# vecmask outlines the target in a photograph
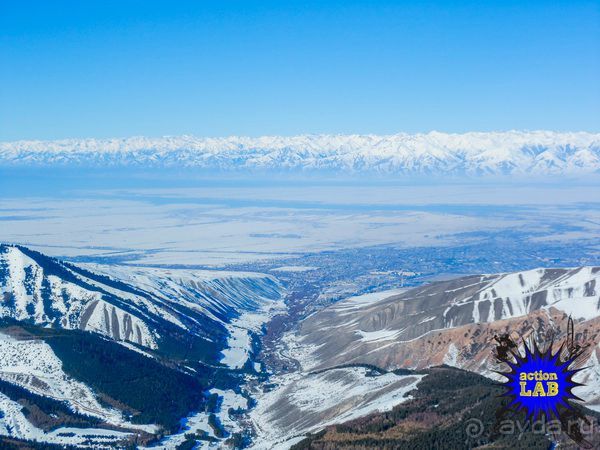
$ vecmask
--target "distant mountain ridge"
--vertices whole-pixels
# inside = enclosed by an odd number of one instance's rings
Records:
[[[248,171],[293,172],[307,173],[316,172],[426,175],[430,174],[451,175],[550,175],[600,173],[600,134],[583,132],[521,131],[475,132],[460,134],[433,132],[424,134],[366,135],[318,135],[247,137],[201,138],[189,136],[152,138],[138,137],[115,139],[71,139],[52,141],[21,141],[0,143],[0,166],[40,166],[186,168],[240,172]]]

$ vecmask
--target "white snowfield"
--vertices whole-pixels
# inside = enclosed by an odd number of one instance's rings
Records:
[[[0,378],[21,386],[35,393],[61,401],[67,401],[71,409],[80,413],[101,418],[111,423],[118,424],[122,423],[122,418],[120,412],[104,408],[100,405],[91,389],[84,384],[72,379],[63,372],[62,363],[52,350],[49,345],[40,340],[28,340],[20,341],[0,332]]]
[[[288,137],[274,136],[256,137],[197,138],[190,136],[154,138],[139,137],[107,139],[72,139],[53,141],[21,141],[0,143],[0,165],[18,165],[180,167],[188,167],[227,170],[243,170],[308,171],[323,170],[345,173],[368,172],[378,173],[451,174],[547,174],[592,173],[600,171],[600,134],[582,132],[524,131],[490,132],[473,132],[461,134],[447,134],[434,131],[426,134],[364,135],[304,135]]]
[[[257,407],[250,411],[250,418],[255,428],[257,435],[252,448],[259,449],[288,448],[296,442],[298,437],[320,430],[331,424],[340,423],[367,415],[374,412],[387,411],[411,398],[408,393],[416,388],[424,375],[396,375],[392,373],[370,376],[367,369],[362,367],[332,369],[314,374],[299,372],[276,377],[271,381],[279,386],[264,394],[257,393]]]

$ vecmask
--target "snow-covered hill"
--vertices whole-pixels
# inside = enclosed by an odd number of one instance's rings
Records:
[[[168,433],[183,439],[179,424],[188,414],[201,420],[202,430],[210,429],[206,422],[210,412],[205,410],[208,395],[215,393],[224,398],[211,407],[224,423],[229,416],[227,399],[236,394],[230,389],[219,391],[218,386],[232,388],[244,374],[230,369],[257,370],[250,359],[253,348],[252,334],[261,332],[262,324],[283,307],[283,288],[274,277],[258,273],[154,268],[107,265],[73,265],[21,246],[0,244],[0,448],[4,437],[98,448],[124,448],[134,441],[145,442]],[[235,424],[227,422],[228,429],[235,429]]]
[[[120,412],[103,408],[89,387],[67,376],[62,369],[62,362],[54,353],[49,345],[41,340],[18,340],[0,332],[0,378],[25,388],[33,392],[61,401],[65,401],[73,411],[102,418],[107,421],[119,425],[121,421]]]
[[[194,339],[208,350],[203,350],[203,355],[216,357],[228,347],[227,343],[240,328],[239,319],[245,314],[251,315],[252,320],[243,330],[247,333],[261,323],[255,316],[266,320],[271,310],[280,306],[281,287],[276,279],[268,275],[218,271],[174,270],[94,265],[87,268],[64,263],[23,247],[2,245],[0,252],[0,316],[40,325],[82,330],[98,333],[126,345],[134,344],[142,348],[160,351],[162,346],[169,346],[176,342],[192,345]]]
[[[289,448],[295,438],[321,429],[328,425],[357,418],[378,411],[387,411],[410,399],[409,392],[413,391],[424,376],[419,374],[399,375],[392,373],[378,373],[364,367],[344,367],[325,371],[320,373],[305,373],[297,372],[276,377],[270,381],[276,387],[264,393],[257,393],[257,408],[250,412],[250,416],[258,435],[253,448],[257,450],[269,448]]]
[[[590,386],[579,391],[593,408],[600,408],[598,357],[600,353],[600,267],[582,267],[571,269],[539,269],[520,272],[490,275],[476,275],[435,283],[400,293],[390,292],[350,298],[329,307],[307,318],[302,324],[299,332],[288,336],[288,346],[306,371],[347,364],[372,364],[387,369],[405,368],[416,369],[446,364],[491,376],[495,363],[492,352],[495,343],[494,336],[509,332],[518,340],[533,335],[540,341],[548,339],[549,333],[557,333],[557,341],[566,337],[568,316],[574,319],[578,339],[592,344],[584,365],[590,368],[579,375]]]
[[[423,134],[401,134],[384,136],[368,135],[305,135],[289,137],[272,136],[255,138],[243,137],[209,138],[182,137],[105,139],[74,139],[55,141],[21,141],[0,143],[0,165],[84,166],[95,167],[184,167],[228,171],[248,171],[305,172],[326,171],[340,173],[430,174],[467,174],[472,175],[495,174],[540,174],[597,173],[600,169],[600,134],[581,132],[566,133],[546,131],[510,131],[506,132],[476,132],[461,134],[449,134],[434,132]]]

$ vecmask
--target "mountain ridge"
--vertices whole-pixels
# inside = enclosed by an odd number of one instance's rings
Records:
[[[255,363],[256,339],[264,322],[281,308],[284,288],[275,277],[263,273],[188,269],[173,269],[93,264],[79,265],[59,260],[20,245],[0,244],[0,436],[93,448],[130,448],[134,444],[160,444],[160,448],[174,448],[189,438],[187,429],[208,433],[211,420],[224,429],[222,439],[241,429],[229,411],[248,408],[248,401],[239,389],[248,373],[259,374],[263,367]]]
[[[0,165],[17,166],[187,168],[233,172],[257,171],[310,173],[315,172],[390,174],[491,175],[526,175],[589,174],[600,173],[600,134],[583,132],[523,131],[489,132],[474,132],[459,134],[434,132],[424,134],[366,135],[317,135],[245,137],[201,138],[190,136],[152,138],[136,137],[113,139],[68,139],[52,141],[17,141],[0,143]]]
[[[198,348],[198,359],[214,363],[218,362],[220,352],[227,348],[234,320],[245,312],[256,312],[263,308],[276,307],[281,293],[281,287],[275,278],[264,274],[218,271],[161,270],[146,268],[121,268],[114,266],[108,269],[99,265],[84,267],[60,261],[21,246],[0,244],[0,316],[45,326],[94,332],[127,346],[145,351],[181,352],[181,347]]]
[[[597,288],[600,277],[600,267],[585,266],[571,269],[540,269],[491,275],[472,275],[446,281],[440,281],[388,295],[384,293],[372,300],[368,295],[348,298],[326,308],[305,319],[296,333],[287,337],[290,345],[305,351],[294,351],[304,370],[318,370],[341,364],[372,364],[391,371],[398,368],[421,369],[442,364],[446,364],[493,377],[495,366],[493,355],[494,336],[509,333],[517,340],[533,335],[539,343],[545,343],[550,333],[558,340],[566,338],[567,323],[570,316],[575,322],[577,341],[591,344],[584,366],[589,367],[578,376],[589,386],[580,390],[592,409],[600,409],[600,399],[596,389],[600,375],[597,361],[600,354],[600,292]]]

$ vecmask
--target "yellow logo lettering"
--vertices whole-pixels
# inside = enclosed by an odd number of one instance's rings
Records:
[[[548,387],[548,391],[547,396],[553,397],[554,396],[558,395],[558,383],[554,382],[548,382],[547,387]]]
[[[546,396],[543,385],[541,382],[536,382],[536,383],[532,396],[536,397],[541,396],[543,397]]]

